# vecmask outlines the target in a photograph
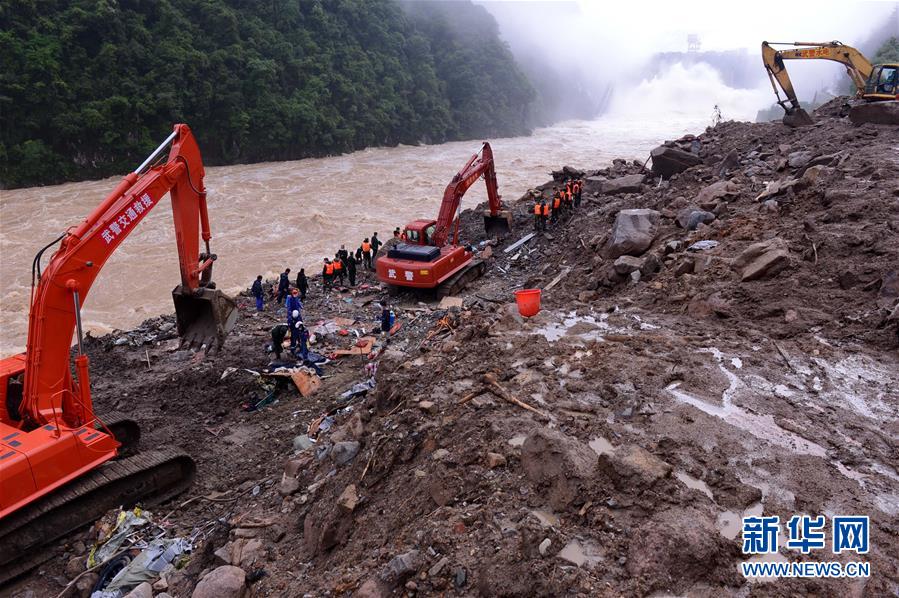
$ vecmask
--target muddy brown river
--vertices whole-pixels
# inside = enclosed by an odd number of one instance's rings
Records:
[[[213,276],[223,290],[235,292],[248,287],[258,273],[271,278],[284,268],[316,270],[324,256],[332,256],[342,242],[352,249],[375,231],[386,241],[394,228],[418,217],[436,217],[444,187],[481,144],[476,140],[433,145],[376,148],[328,158],[208,168],[206,180],[214,250],[219,256]],[[710,120],[703,116],[683,115],[649,120],[643,117],[610,117],[592,121],[571,121],[536,130],[531,136],[490,140],[495,153],[500,191],[507,201],[515,201],[530,187],[548,180],[550,171],[566,164],[589,168],[601,167],[617,157],[645,160],[651,148],[663,140],[703,130]],[[118,178],[0,192],[0,356],[24,350],[30,289],[30,265],[36,250],[85,217],[118,182]],[[151,212],[108,261],[85,302],[83,316],[86,329],[98,334],[139,324],[144,318],[172,311],[170,292],[180,281],[171,212],[167,199]],[[462,207],[471,207],[487,198],[480,182],[467,193]],[[160,141],[169,132],[159,131]]]

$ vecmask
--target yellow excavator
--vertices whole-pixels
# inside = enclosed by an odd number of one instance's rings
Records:
[[[862,53],[854,48],[837,41],[818,43],[812,42],[770,43],[766,41],[762,43],[762,55],[764,64],[778,100],[777,102],[785,111],[783,122],[789,126],[795,127],[813,124],[813,120],[807,112],[801,107],[783,61],[793,59],[815,59],[835,61],[844,65],[857,90],[857,96],[866,102],[899,100],[899,64],[884,64],[872,65]],[[778,84],[787,97],[782,100],[778,89]],[[771,46],[792,46],[788,48],[777,50]]]

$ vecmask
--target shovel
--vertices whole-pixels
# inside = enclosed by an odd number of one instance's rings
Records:
[[[201,288],[194,292],[180,285],[172,291],[176,315],[178,333],[182,340],[182,345],[193,346],[201,346],[205,344],[207,348],[221,348],[226,336],[235,325],[237,317],[237,306],[233,299],[218,290],[210,288]]]

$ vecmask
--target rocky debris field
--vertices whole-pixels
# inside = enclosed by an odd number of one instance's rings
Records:
[[[533,197],[559,183],[548,181],[514,204],[515,233],[510,238],[482,243],[480,211],[463,212],[462,231],[488,262],[487,273],[457,298],[389,297],[370,274],[361,278],[369,287],[323,296],[317,280],[306,304],[306,324],[320,324],[313,349],[323,354],[347,348],[378,326],[379,302],[388,299],[403,327],[390,338],[380,335],[368,355],[346,355],[322,366],[321,385],[305,398],[290,383],[263,376],[269,329],[285,315],[271,306],[257,315],[250,297],[240,297],[241,319],[222,352],[210,356],[178,350],[170,317],[147,322],[141,329],[89,342],[98,406],[128,413],[143,425],[142,446],[177,445],[193,454],[199,479],[189,493],[156,509],[169,535],[195,536],[191,557],[139,591],[148,596],[402,596],[429,595],[538,596],[886,596],[899,590],[899,127],[858,125],[828,115],[826,106],[812,127],[726,122],[653,150],[652,170],[622,159],[601,170],[566,169],[586,177],[584,203],[572,217],[506,252],[531,226]],[[779,515],[782,521],[798,514],[867,514],[871,519],[870,579],[745,580],[741,574],[740,518],[752,514]],[[92,528],[56,544],[51,561],[4,592],[15,596],[54,595],[84,568],[83,555],[98,535]],[[526,320],[516,313],[512,292],[524,288],[543,288],[541,313]],[[851,556],[781,550],[779,560],[848,560]],[[276,399],[252,412],[241,406]]]

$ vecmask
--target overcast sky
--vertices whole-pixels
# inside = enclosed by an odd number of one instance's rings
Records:
[[[515,50],[523,44],[539,47],[558,61],[593,61],[600,68],[614,68],[616,64],[630,66],[660,51],[685,51],[687,34],[699,34],[703,50],[724,50],[744,48],[751,52],[760,52],[760,42],[824,41],[837,40],[850,45],[860,44],[874,28],[890,15],[897,2],[856,2],[851,0],[779,1],[763,0],[737,4],[723,0],[615,1],[563,0],[477,0],[497,18],[503,35]]]

